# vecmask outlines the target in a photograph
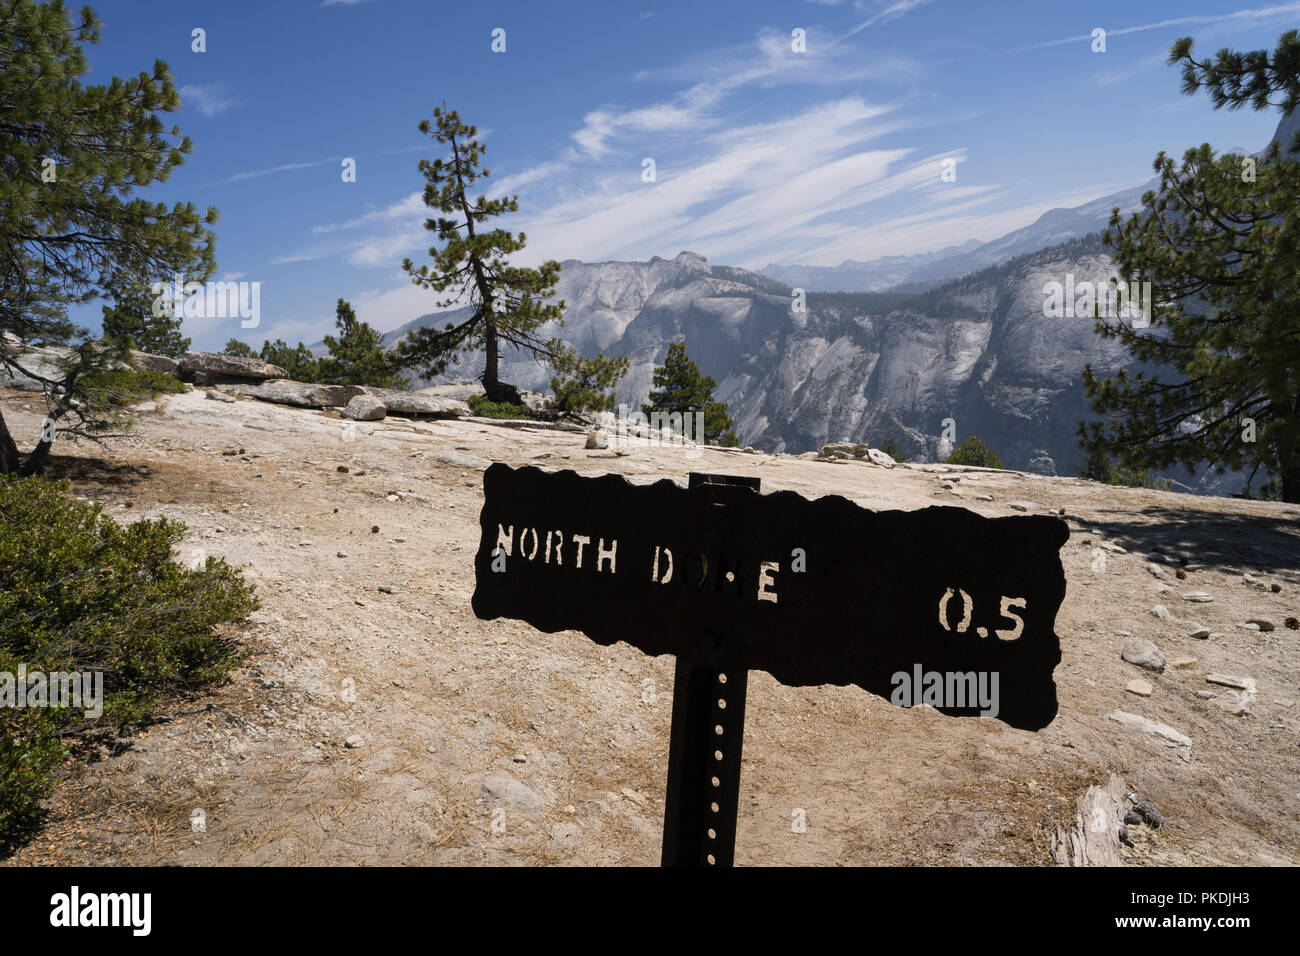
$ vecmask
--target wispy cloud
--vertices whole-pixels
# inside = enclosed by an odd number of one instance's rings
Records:
[[[895,83],[919,73],[921,66],[898,55],[878,56],[864,63],[859,53],[837,44],[856,32],[930,0],[900,0],[837,39],[809,27],[805,53],[794,52],[790,34],[768,29],[760,31],[751,42],[711,52],[670,68],[637,71],[636,80],[686,81],[690,84],[671,99],[643,107],[625,109],[609,106],[586,113],[581,127],[571,135],[579,155],[594,159],[606,158],[614,149],[616,140],[666,132],[705,131],[723,124],[725,118],[716,114],[730,95],[750,86],[769,87],[785,84],[836,85],[876,79]]]
[[[1195,15],[1168,19],[1136,26],[1106,30],[1107,37],[1118,36],[1174,27],[1216,24],[1233,21],[1246,22],[1300,12],[1300,3],[1290,3],[1271,7],[1245,9],[1223,14]],[[1002,52],[1013,53],[1091,41],[1092,35],[1087,33],[1016,48]]]
[[[896,0],[885,5],[869,18],[855,26],[846,33],[833,41],[832,45],[836,45],[864,30],[876,25],[894,20],[919,7],[928,4],[932,0]]]
[[[280,173],[318,167],[332,164],[337,166],[344,158],[341,154],[322,159],[300,162],[287,163],[265,168],[240,172],[206,185],[207,187],[223,185],[256,179]],[[388,150],[372,154],[362,154],[353,158],[360,160],[421,151],[428,151],[430,147],[423,145]]]
[[[205,117],[211,118],[232,107],[235,103],[225,83],[216,83],[183,86],[178,89],[183,105],[187,101],[196,106]]]

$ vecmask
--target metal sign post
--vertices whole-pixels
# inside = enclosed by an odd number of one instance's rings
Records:
[[[698,865],[732,866],[734,855],[748,669],[728,652],[720,635],[702,635],[704,641],[718,646],[718,659],[697,663],[678,657],[676,666],[661,861],[664,866]],[[714,522],[724,520],[728,498],[759,493],[761,479],[690,473],[688,488],[705,488],[713,505],[710,511]],[[705,527],[705,536],[712,537],[713,528]]]

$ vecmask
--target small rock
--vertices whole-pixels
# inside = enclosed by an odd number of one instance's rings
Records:
[[[345,747],[349,749],[356,749],[362,747],[364,742],[361,736],[354,734],[348,736],[345,740]]]
[[[1160,619],[1167,619],[1170,617],[1170,613],[1166,607],[1161,604],[1157,604],[1149,611],[1152,615]]]
[[[975,500],[986,502],[991,502],[995,500],[992,495],[983,494],[975,496]]]
[[[1180,656],[1169,658],[1167,662],[1168,666],[1177,669],[1186,669],[1194,666],[1197,662],[1197,658],[1193,657]]]
[[[605,431],[598,429],[594,429],[588,432],[584,447],[589,450],[604,449],[608,447],[608,435]]]
[[[393,594],[396,592],[391,586],[383,585],[378,586],[378,591],[382,593],[389,594]]]
[[[236,398],[228,394],[214,390],[206,390],[206,399],[218,401],[225,403],[232,403],[236,402]]]
[[[1169,746],[1191,748],[1192,742],[1187,736],[1169,726],[1141,716],[1117,710],[1112,712],[1107,716],[1112,720],[1159,737],[1166,741]],[[1185,755],[1185,759],[1190,759],[1189,755]]]
[[[1208,592],[1199,591],[1189,592],[1183,595],[1183,600],[1195,603],[1211,603],[1214,599]]]
[[[1132,799],[1132,808],[1128,813],[1136,813],[1142,822],[1153,828],[1158,828],[1163,825],[1164,821],[1162,814],[1153,804],[1135,795]]]
[[[1149,670],[1159,672],[1163,671],[1166,665],[1166,658],[1151,641],[1136,639],[1129,641],[1125,644],[1121,655],[1123,660]]]
[[[1164,571],[1158,566],[1152,563],[1145,564],[1146,569],[1151,575],[1157,579],[1160,579],[1164,577]]]
[[[1249,713],[1249,706],[1250,700],[1244,695],[1233,692],[1229,692],[1218,696],[1214,698],[1215,705],[1230,716],[1241,716]]]
[[[1295,617],[1287,617],[1284,621],[1284,625],[1287,629],[1296,630],[1300,630],[1300,621]]]
[[[1113,553],[1124,554],[1128,553],[1126,549],[1119,545],[1112,542],[1102,542],[1099,546],[1104,549]]]
[[[1254,678],[1248,677],[1214,673],[1205,675],[1206,682],[1235,689],[1255,691],[1256,685]]]
[[[1175,570],[1176,577],[1180,580],[1185,580],[1187,576],[1186,572],[1181,568],[1179,568]]]
[[[378,525],[373,525],[371,528],[371,532],[374,533],[378,533],[380,529]]]
[[[1272,583],[1270,586],[1270,591],[1273,593],[1280,593],[1281,589],[1280,585],[1276,583]]]
[[[541,810],[545,803],[541,796],[505,771],[498,771],[484,777],[481,786],[483,793],[493,805],[509,806],[514,809],[526,812],[535,812]]]
[[[1207,639],[1211,636],[1211,631],[1207,628],[1197,628],[1187,635],[1189,638],[1202,640]]]
[[[1011,501],[1006,506],[1013,510],[1023,512],[1033,512],[1042,509],[1038,503],[1030,501]]]
[[[336,552],[336,556],[340,558],[347,558],[348,554],[346,551],[340,550]]]
[[[390,502],[396,502],[400,500],[399,496],[395,494],[390,494],[386,496],[386,500]]]
[[[339,465],[335,470],[339,473],[348,474],[349,470],[348,466],[343,465]]]
[[[1257,625],[1260,631],[1269,632],[1275,630],[1275,624],[1267,619],[1257,618],[1247,619],[1247,623],[1252,623]]]
[[[1134,679],[1129,681],[1126,687],[1127,692],[1143,697],[1150,697],[1153,691],[1153,687],[1149,682],[1138,679]]]

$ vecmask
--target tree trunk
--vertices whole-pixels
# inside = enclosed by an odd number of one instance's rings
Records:
[[[1282,501],[1289,503],[1300,503],[1300,452],[1292,452],[1288,456],[1285,452],[1280,463],[1280,473],[1282,488]]]
[[[486,330],[485,367],[483,378],[485,390],[490,398],[498,383],[499,366],[498,355],[498,338],[495,330],[489,319]]]
[[[12,474],[17,472],[20,465],[19,452],[8,430],[2,413],[0,413],[0,474]]]
[[[19,470],[19,474],[24,477],[36,474],[44,464],[52,447],[53,442],[42,440],[27,457],[23,462]]]

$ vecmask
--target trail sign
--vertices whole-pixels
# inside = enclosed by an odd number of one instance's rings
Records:
[[[702,758],[714,788],[721,787],[731,813],[707,817],[731,833],[709,826],[713,862],[730,863],[746,670],[761,669],[786,685],[852,684],[908,706],[924,702],[951,716],[993,716],[1018,729],[1036,730],[1048,725],[1058,710],[1052,671],[1061,658],[1054,622],[1066,589],[1058,551],[1069,535],[1062,519],[1038,516],[987,518],[961,508],[932,507],[914,511],[869,511],[837,495],[809,500],[791,491],[759,495],[758,480],[693,474],[689,489],[666,480],[638,486],[615,474],[593,478],[497,463],[486,469],[473,607],[477,617],[521,619],[546,632],[576,628],[601,645],[624,641],[650,655],[675,654],[678,664],[664,862],[703,862],[692,848],[685,859],[670,854],[670,829],[674,827],[673,761],[688,777]],[[716,741],[696,742],[692,758],[678,744],[690,711],[695,723],[735,746],[714,749]],[[973,677],[991,674],[995,705],[974,694]],[[680,684],[692,675],[706,675],[692,696]],[[722,777],[708,770],[708,759],[722,753]]]

